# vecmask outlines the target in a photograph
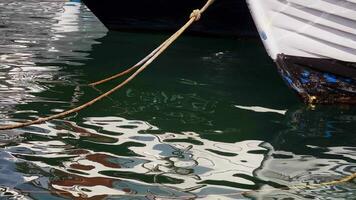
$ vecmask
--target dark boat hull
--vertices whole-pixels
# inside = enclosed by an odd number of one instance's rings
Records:
[[[356,64],[339,61],[335,59],[311,58],[279,54],[276,60],[279,71],[286,83],[300,95],[306,103],[356,103]],[[193,10],[202,7],[206,2],[206,0],[178,0],[174,1],[160,0],[132,0],[123,2],[119,0],[82,0],[87,6],[106,26],[110,30],[151,31],[175,31],[185,23]],[[209,35],[232,36],[256,36],[258,32],[256,29],[245,0],[216,0],[199,21],[195,23],[189,29],[190,33]],[[264,40],[266,39],[261,35]]]
[[[112,0],[82,0],[87,6],[109,30],[157,31],[173,31],[179,28],[182,24],[186,22],[192,10],[203,7],[207,0],[175,0],[171,1],[163,0],[132,0],[128,1]],[[236,36],[253,36],[258,35],[246,4],[245,0],[217,0],[206,12],[203,17],[190,28],[188,32],[198,34],[205,34],[227,36],[225,35]]]

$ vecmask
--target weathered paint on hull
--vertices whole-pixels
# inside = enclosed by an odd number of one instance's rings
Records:
[[[270,57],[277,63],[279,70],[287,84],[295,90],[307,103],[356,103],[356,3],[348,0],[317,0],[313,1],[303,0],[247,0],[252,15],[260,34],[261,38]]]
[[[280,54],[277,57],[276,62],[281,75],[289,87],[290,87],[298,93],[306,103],[315,104],[356,104],[356,63],[344,62],[331,59],[310,58],[291,56]]]

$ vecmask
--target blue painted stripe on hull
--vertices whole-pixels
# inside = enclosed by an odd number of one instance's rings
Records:
[[[276,60],[279,72],[289,87],[296,91],[302,98],[305,102],[310,103],[331,104],[335,103],[348,104],[356,104],[356,79],[354,75],[356,72],[356,64],[329,59],[309,58],[298,57],[279,54]]]

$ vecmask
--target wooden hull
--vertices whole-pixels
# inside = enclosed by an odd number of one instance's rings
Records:
[[[282,76],[289,86],[295,90],[307,103],[356,103],[356,2],[344,0],[323,0],[310,2],[306,0],[247,0],[251,12],[262,40],[269,55],[275,61]]]

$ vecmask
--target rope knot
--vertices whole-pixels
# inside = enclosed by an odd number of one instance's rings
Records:
[[[195,9],[195,11],[194,9],[190,15],[190,18],[195,18],[195,21],[198,21],[201,17],[201,11],[199,9]]]

